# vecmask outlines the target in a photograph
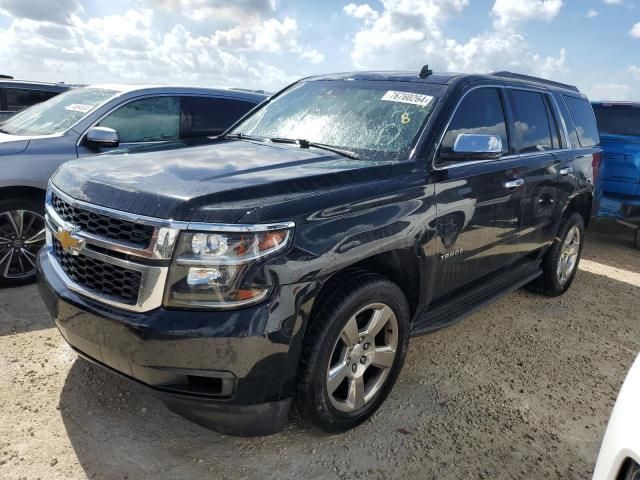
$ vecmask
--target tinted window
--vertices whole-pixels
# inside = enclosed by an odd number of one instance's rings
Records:
[[[500,95],[496,88],[481,88],[471,92],[463,99],[456,111],[441,144],[440,154],[444,157],[453,151],[453,147],[458,135],[465,133],[471,134],[495,135],[501,137],[503,153],[507,153],[509,146],[504,112]]]
[[[54,92],[26,89],[6,88],[4,89],[5,95],[5,100],[6,110],[11,111],[17,111],[44,101],[58,94]]]
[[[575,146],[579,146],[579,142],[571,116],[561,95],[555,95],[556,103],[558,106],[565,123],[567,130],[569,138],[570,143]]]
[[[575,126],[580,146],[585,147],[593,146],[599,144],[599,138],[597,126],[591,105],[587,100],[573,97],[565,96],[565,100]]]
[[[180,110],[180,102],[178,97],[162,96],[136,100],[126,104],[110,114],[97,125],[117,130],[121,143],[144,142],[174,140],[179,138]]]
[[[547,110],[543,96],[541,93],[519,90],[511,90],[510,94],[514,117],[515,131],[517,142],[517,153],[535,152],[553,148]]]
[[[598,129],[600,133],[604,133],[629,136],[640,136],[640,106],[622,105],[594,105],[593,107],[597,120]]]
[[[561,136],[560,135],[559,126],[554,112],[551,107],[551,103],[549,97],[545,95],[544,98],[551,132],[552,146],[555,149],[562,148]]]
[[[242,116],[255,106],[255,104],[244,101],[225,98],[212,98],[192,96],[188,97],[182,97],[182,117],[181,121],[182,133],[183,138],[218,135],[222,133]]]

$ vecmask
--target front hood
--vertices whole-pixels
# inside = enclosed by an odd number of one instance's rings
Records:
[[[11,135],[0,132],[0,155],[15,154],[20,153],[26,149],[30,141],[30,137]]]
[[[387,175],[389,169],[377,162],[357,161],[317,149],[302,149],[298,147],[237,140],[219,140],[207,145],[115,155],[103,155],[67,162],[52,176],[52,182],[65,193],[77,199],[119,210],[149,216],[179,220],[233,223],[256,207],[293,198],[315,194],[320,191]]]

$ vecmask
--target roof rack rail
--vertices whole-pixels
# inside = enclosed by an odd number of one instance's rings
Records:
[[[14,77],[9,75],[1,74],[0,73],[0,78],[3,79],[14,79]]]
[[[544,84],[574,91],[579,93],[579,89],[575,86],[542,78],[528,75],[520,74],[508,71],[498,71],[496,72],[491,72],[489,75],[500,77],[510,78],[534,82]]]

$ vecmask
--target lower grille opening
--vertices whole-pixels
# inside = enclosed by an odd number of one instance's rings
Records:
[[[58,241],[53,238],[53,251],[62,269],[73,282],[92,291],[112,298],[122,303],[129,305],[137,304],[142,278],[142,273],[98,260],[81,254],[73,255],[66,253]]]

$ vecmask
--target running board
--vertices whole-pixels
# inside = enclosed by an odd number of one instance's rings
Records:
[[[411,336],[419,336],[433,332],[457,323],[484,306],[511,292],[520,288],[534,280],[543,273],[538,261],[527,263],[511,269],[506,273],[496,275],[495,279],[485,283],[428,310],[417,320],[415,324],[424,324],[412,329]]]

